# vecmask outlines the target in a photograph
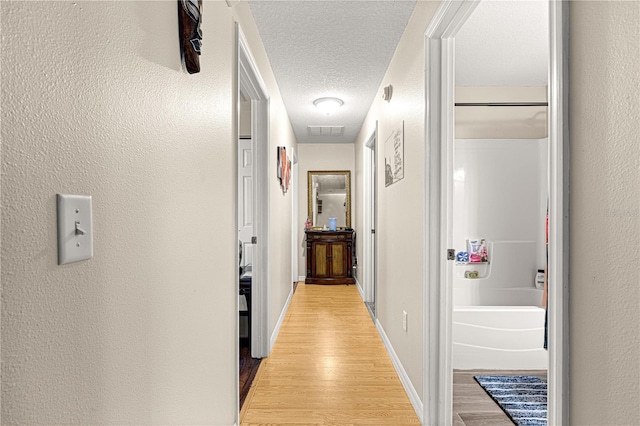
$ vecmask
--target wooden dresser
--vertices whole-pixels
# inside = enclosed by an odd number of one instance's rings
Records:
[[[307,257],[306,277],[305,284],[354,284],[353,272],[352,268],[353,264],[353,255],[355,248],[355,233],[353,230],[345,231],[337,231],[305,230],[306,237]]]

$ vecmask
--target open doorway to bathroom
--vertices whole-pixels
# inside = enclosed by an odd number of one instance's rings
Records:
[[[455,37],[455,91],[451,236],[456,258],[451,275],[453,309],[452,314],[453,424],[472,424],[480,417],[495,426],[510,425],[517,421],[547,422],[546,392],[548,356],[545,346],[544,274],[546,270],[546,221],[548,197],[548,66],[549,51],[548,4],[539,1],[523,2],[489,1],[480,1]]]
[[[425,419],[428,424],[466,424],[459,414],[460,406],[455,400],[455,385],[491,387],[483,377],[496,370],[518,376],[527,375],[544,387],[544,409],[536,410],[532,417],[546,424],[567,424],[567,380],[566,321],[568,241],[567,206],[568,195],[567,166],[568,135],[566,129],[566,63],[567,33],[563,23],[566,16],[566,2],[497,2],[444,0],[426,31],[427,134],[428,148],[425,159],[429,170],[427,193],[429,209],[425,307],[431,314],[426,319],[425,358]],[[538,31],[548,49],[542,53],[543,81],[539,83],[501,81],[465,82],[458,72],[464,69],[462,36],[474,19],[490,12],[491,7],[483,11],[483,3],[487,6],[540,6],[549,16],[536,18],[530,10],[527,16],[549,26]],[[513,10],[506,15],[489,17],[490,26],[480,29],[473,38],[477,41],[492,39],[499,52],[493,56],[476,46],[465,54],[474,59],[473,72],[475,78],[487,73],[490,77],[518,77],[516,70],[520,62],[533,67],[526,59],[518,59],[519,52],[531,56],[531,46],[507,48],[504,41],[523,41],[516,34],[529,27],[521,23],[506,33],[499,34],[502,23],[517,23]],[[542,268],[550,283],[548,310],[543,307],[544,291],[536,287],[536,272]],[[485,419],[487,424],[511,424],[504,405],[497,410],[505,417]],[[483,370],[465,377],[454,377],[454,370]],[[530,311],[531,316],[515,328],[513,316],[524,318],[523,311]],[[481,418],[487,413],[470,413],[469,422]],[[495,356],[513,351],[517,356],[506,359]],[[493,393],[487,403],[500,400]],[[549,352],[543,351],[548,336]],[[525,343],[520,337],[531,334]],[[476,399],[476,407],[484,404]]]

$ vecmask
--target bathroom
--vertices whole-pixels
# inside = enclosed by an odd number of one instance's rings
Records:
[[[481,2],[456,38],[456,121],[454,151],[454,178],[452,199],[453,241],[457,257],[452,274],[453,296],[453,368],[457,370],[547,370],[548,355],[545,349],[545,311],[543,303],[544,272],[546,268],[546,222],[548,197],[547,64],[548,48],[545,10],[532,3],[530,10],[518,16],[503,2]],[[494,16],[500,12],[511,25],[499,30],[487,31],[486,18]],[[473,257],[474,251],[486,253],[483,259]],[[478,37],[490,33],[493,38]]]
[[[547,138],[524,139],[456,139],[455,144],[455,165],[453,206],[454,218],[453,238],[458,252],[471,252],[470,242],[483,239],[487,251],[486,262],[471,263],[455,262],[453,278],[453,340],[453,367],[459,369],[547,369],[547,354],[543,347],[545,311],[542,307],[543,291],[535,282],[537,271],[545,269],[545,239],[547,163]]]

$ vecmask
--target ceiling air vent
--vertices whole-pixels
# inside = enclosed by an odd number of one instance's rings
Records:
[[[309,125],[307,128],[309,136],[321,136],[336,137],[343,136],[344,132],[344,126],[315,126]]]

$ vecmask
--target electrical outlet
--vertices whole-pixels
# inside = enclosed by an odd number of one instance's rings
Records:
[[[404,331],[407,331],[407,319],[408,315],[406,311],[403,310],[403,321],[402,326]]]

